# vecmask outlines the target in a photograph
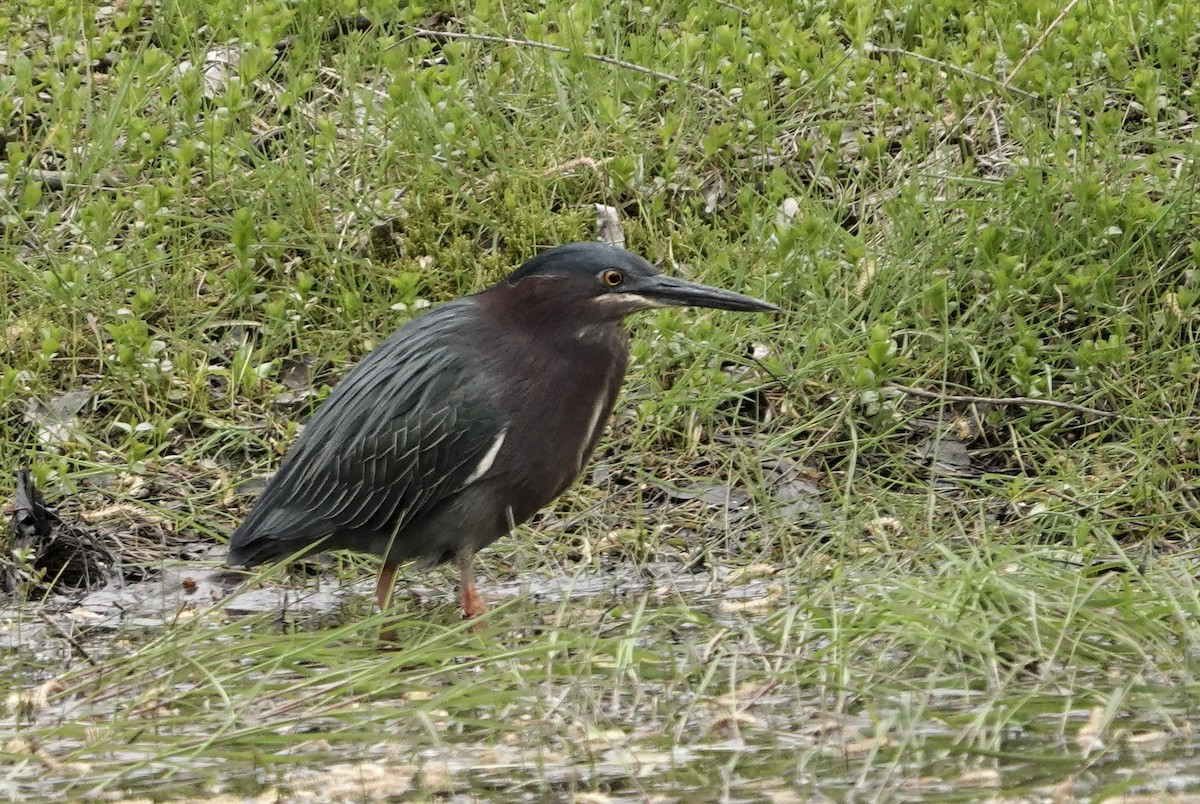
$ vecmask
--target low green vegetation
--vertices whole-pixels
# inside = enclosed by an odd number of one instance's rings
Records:
[[[787,801],[787,796],[1060,800],[1193,792],[1200,602],[1196,580],[1200,451],[1196,69],[1200,59],[1200,5],[1184,3],[971,0],[627,4],[594,2],[426,4],[31,0],[0,7],[0,319],[0,489],[25,465],[64,519],[99,534],[123,560],[129,592],[46,592],[50,579],[18,572],[4,614],[0,793],[18,798],[146,795],[419,800],[455,793],[511,799],[709,797]],[[451,604],[451,574],[409,572],[415,592],[386,615],[370,611],[371,560],[337,556],[307,575],[274,569],[232,596],[208,584],[227,536],[307,416],[349,366],[422,308],[485,286],[543,247],[595,236],[596,204],[617,209],[628,246],[674,273],[764,297],[789,311],[777,318],[670,309],[633,320],[634,362],[611,429],[591,470],[553,508],[480,557],[481,590],[497,604],[479,635],[466,632]],[[398,632],[397,651],[376,648],[382,628]]]

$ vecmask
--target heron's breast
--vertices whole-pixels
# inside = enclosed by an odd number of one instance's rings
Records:
[[[510,466],[513,495],[519,504],[513,506],[517,520],[527,518],[562,493],[583,471],[609,420],[625,371],[625,353],[608,350],[599,359],[593,354],[585,360],[547,360],[539,368],[536,381],[526,384],[520,396],[510,408],[511,424],[495,464]]]

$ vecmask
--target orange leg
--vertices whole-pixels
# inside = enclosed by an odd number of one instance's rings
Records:
[[[391,603],[394,587],[394,582],[399,563],[385,563],[381,566],[376,587],[376,600],[381,613],[387,611]],[[397,640],[397,634],[390,626],[386,626],[380,631],[381,649],[391,649]]]
[[[394,583],[399,564],[385,562],[380,569],[376,587],[376,600],[381,612],[386,611],[390,605],[394,588]]]
[[[473,553],[465,552],[459,555],[457,561],[461,575],[461,592],[460,603],[465,619],[472,619],[478,617],[487,611],[487,607],[474,582]]]

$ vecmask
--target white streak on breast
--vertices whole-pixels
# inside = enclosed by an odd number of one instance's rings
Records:
[[[587,448],[593,441],[597,435],[597,430],[603,423],[606,404],[608,398],[607,387],[598,395],[592,416],[591,423],[585,432],[583,440],[580,445],[577,465],[582,472],[587,456]]]
[[[464,486],[469,485],[477,480],[485,474],[492,466],[504,442],[507,432],[507,427],[499,433],[491,446],[481,459],[479,463],[466,480]]]

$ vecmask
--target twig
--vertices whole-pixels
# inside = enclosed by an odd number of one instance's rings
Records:
[[[786,392],[790,394],[792,391],[791,386],[781,377],[775,372],[762,363],[760,359],[751,354],[750,359],[765,373],[772,379]]]
[[[1079,2],[1079,0],[1069,0],[1065,7],[1046,28],[1030,48],[1026,50],[1016,64],[998,83],[992,79],[949,65],[943,65],[951,69],[961,70],[962,74],[996,85],[1003,93],[1016,94],[1042,101],[1041,97],[1012,87],[1011,83],[1022,68],[1040,49],[1050,34],[1056,29]],[[956,137],[961,137],[971,119],[969,115],[965,115],[960,119],[954,122],[941,137],[942,142],[949,142]],[[975,127],[992,117],[1001,95],[992,96],[975,120]],[[997,149],[1004,147],[1001,137],[997,134]],[[905,54],[924,60],[926,57],[901,51]]]
[[[917,60],[978,81],[996,86],[1002,90],[1035,101],[1041,98],[1036,94],[1010,86],[1007,82],[1012,76],[1002,80],[989,77],[968,69],[901,48],[885,47],[872,44],[872,51],[881,53],[912,58]]]
[[[62,628],[59,624],[43,611],[39,609],[38,614],[44,622],[62,638],[68,642],[72,649],[92,666],[96,667],[97,663],[74,637]]]
[[[397,45],[414,38],[453,39],[540,49],[558,53],[573,54],[572,50],[562,46],[531,40],[488,35],[446,31],[437,31],[424,28],[414,27],[408,29],[411,34],[395,44]],[[682,78],[673,74],[660,71],[602,54],[582,53],[588,59],[616,67],[651,76],[667,82],[680,83],[698,91],[716,97],[727,103],[732,102],[719,91]]]
[[[1033,55],[1039,51],[1047,38],[1063,21],[1066,17],[1081,0],[1070,0],[1058,15],[1046,28],[1032,46],[1024,53],[1019,61],[1009,72],[1002,81],[1001,84],[1004,89],[1011,89],[1010,84],[1017,74]]]
[[[389,24],[378,25],[363,15],[355,15],[335,20],[322,31],[321,40],[329,42],[352,32],[365,32],[377,27],[390,31],[396,28],[409,31],[409,35],[395,43],[393,47],[415,38],[424,38],[450,40],[463,40],[541,49],[553,52],[571,54],[571,49],[562,46],[525,39],[431,29],[424,27]],[[683,84],[698,91],[718,98],[728,104],[732,104],[731,100],[718,90],[687,80],[675,75],[602,54],[582,53],[583,56],[591,60],[654,77],[664,81]],[[296,41],[296,36],[288,36],[275,44],[276,58],[272,70],[290,50]],[[745,15],[749,12],[732,4],[722,4]]]
[[[1063,21],[1066,17],[1081,0],[1069,0],[1057,17],[1049,24],[1030,48],[1026,50],[1017,63],[1006,75],[1001,82],[1001,88],[1006,91],[1011,91],[1011,82],[1028,61],[1040,50],[1048,37]],[[999,95],[990,99],[979,119],[985,119],[992,114],[999,99]],[[997,147],[1002,147],[1003,143],[998,138]]]
[[[750,16],[750,11],[742,7],[736,5],[730,2],[726,2],[723,0],[715,0],[717,5],[734,11],[744,16]]]
[[[23,175],[29,180],[38,182],[46,186],[50,191],[61,191],[69,187],[97,187],[105,189],[117,189],[124,186],[124,181],[118,178],[118,174],[114,170],[104,169],[96,173],[89,183],[85,183],[70,171],[33,168],[28,168],[23,171]],[[0,182],[7,181],[10,175],[6,173],[0,173]]]
[[[887,382],[886,387],[892,388],[908,395],[934,400],[965,403],[990,404],[1004,406],[1038,406],[1051,407],[1111,419],[1125,419],[1130,418],[1120,414],[1071,403],[1039,398],[1025,397],[989,397],[941,393],[907,386],[892,382]]]

